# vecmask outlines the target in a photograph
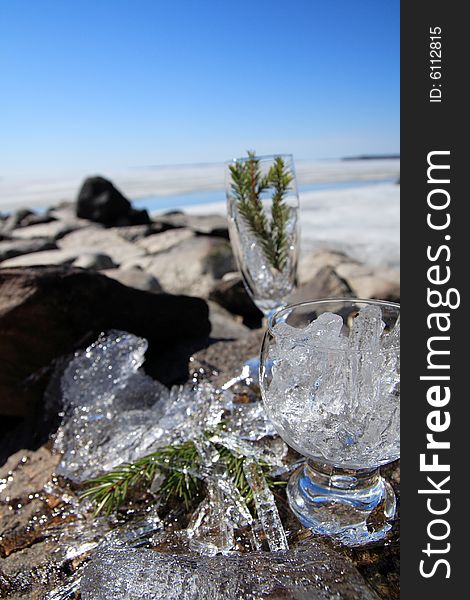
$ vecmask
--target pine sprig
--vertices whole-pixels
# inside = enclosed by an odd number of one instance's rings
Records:
[[[267,175],[263,177],[260,168],[260,161],[253,152],[248,152],[248,160],[235,163],[229,167],[231,174],[231,191],[237,203],[237,209],[247,225],[260,244],[266,258],[273,268],[281,272],[287,263],[289,246],[286,231],[290,208],[283,202],[293,181],[293,175],[286,167],[284,160],[279,156],[274,159],[274,163],[269,170]],[[271,221],[269,224],[264,210],[261,198],[262,194],[272,187],[273,191],[271,210]]]
[[[102,475],[87,482],[88,488],[81,493],[81,498],[90,498],[96,506],[95,514],[103,513],[109,514],[123,505],[130,492],[142,487],[149,488],[158,471],[165,476],[159,491],[162,499],[166,502],[173,498],[184,503],[187,508],[200,491],[202,486],[200,480],[191,473],[200,465],[200,459],[196,448],[192,442],[187,442],[176,446],[166,446],[131,463],[121,465]]]
[[[202,491],[203,483],[194,473],[200,466],[200,458],[195,445],[190,441],[183,444],[163,447],[137,461],[119,466],[100,476],[87,482],[88,488],[81,493],[81,498],[90,498],[96,506],[95,515],[103,513],[108,515],[122,506],[130,493],[142,488],[149,488],[157,472],[161,472],[165,477],[159,489],[160,498],[166,503],[171,499],[184,503],[187,510]],[[214,444],[229,475],[249,507],[253,502],[252,493],[243,470],[244,457],[219,444]],[[285,483],[266,477],[269,486],[273,487]],[[259,467],[265,471],[269,468],[267,464],[261,462]]]

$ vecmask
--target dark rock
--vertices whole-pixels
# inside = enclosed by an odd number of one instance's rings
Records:
[[[131,332],[149,339],[147,370],[166,384],[184,381],[188,375],[188,358],[192,352],[204,346],[210,331],[207,303],[197,298],[150,293],[127,287],[101,274],[69,267],[39,267],[19,269],[4,269],[0,271],[0,390],[0,415],[31,415],[41,407],[42,395],[49,374],[51,363],[56,359],[94,340],[101,331],[114,328]]]
[[[141,210],[133,209],[128,199],[124,197],[122,193],[113,186],[112,182],[102,177],[97,176],[88,178],[85,180],[79,192],[76,205],[76,213],[77,217],[87,219],[101,223],[107,226],[122,225],[137,225],[149,223],[150,221],[147,211]]]
[[[0,242],[0,261],[27,254],[49,250],[58,248],[54,242],[46,238],[37,238],[30,240],[11,240]]]
[[[250,327],[259,327],[263,318],[263,314],[256,306],[247,292],[240,275],[235,274],[224,280],[216,283],[209,295],[209,299],[217,303],[230,312],[243,317],[244,324]]]

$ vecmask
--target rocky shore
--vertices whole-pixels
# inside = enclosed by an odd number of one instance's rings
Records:
[[[220,215],[196,216],[177,211],[151,217],[145,210],[136,210],[110,181],[93,177],[84,182],[76,202],[62,203],[39,214],[25,209],[0,218],[0,466],[0,598],[40,598],[77,570],[86,556],[86,548],[78,556],[57,558],[57,531],[72,519],[66,500],[51,493],[50,481],[59,457],[51,453],[49,439],[58,424],[59,407],[50,392],[61,366],[75,350],[86,347],[102,330],[117,329],[144,337],[150,342],[144,367],[147,373],[168,386],[184,382],[202,372],[210,372],[214,381],[223,382],[238,374],[245,359],[258,353],[262,335],[262,316],[247,294],[237,271],[229,240],[226,220]],[[324,250],[301,256],[298,287],[289,300],[294,302],[323,297],[361,297],[400,301],[399,273],[392,269],[363,264],[341,252]],[[321,552],[354,582],[354,595],[348,596],[344,586],[335,590],[333,577],[331,594],[341,598],[398,598],[398,522],[386,544],[358,551],[340,549],[321,544]],[[388,469],[398,493],[399,482],[398,464]]]

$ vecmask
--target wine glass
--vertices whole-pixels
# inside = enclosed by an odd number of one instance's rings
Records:
[[[226,190],[228,219],[230,238],[236,261],[248,293],[256,305],[267,317],[285,304],[285,300],[295,286],[298,259],[299,225],[298,215],[299,203],[297,185],[292,155],[280,155],[256,156],[253,152],[249,152],[247,157],[235,159],[227,164],[226,173]]]
[[[396,508],[396,500],[392,487],[380,475],[379,467],[399,458],[400,380],[400,341],[399,304],[373,300],[344,299],[327,299],[287,306],[270,317],[261,352],[260,385],[266,411],[281,436],[289,445],[307,458],[306,463],[291,476],[287,490],[289,504],[300,522],[317,534],[329,535],[347,545],[360,545],[383,538],[391,527]]]

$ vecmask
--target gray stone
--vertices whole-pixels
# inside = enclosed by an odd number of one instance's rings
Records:
[[[151,235],[142,239],[137,241],[136,244],[150,254],[156,254],[160,252],[165,251],[190,238],[194,237],[194,232],[186,228],[176,228],[174,229],[168,230],[161,233]]]
[[[250,329],[242,324],[241,321],[237,321],[234,316],[219,305],[217,303],[209,301],[209,319],[211,323],[211,337],[218,340],[225,339],[235,340],[246,336],[250,333]]]
[[[216,282],[209,294],[209,298],[220,305],[231,313],[242,316],[245,323],[251,326],[259,326],[263,315],[261,311],[256,306],[247,292],[241,277],[239,273],[227,273],[221,280]]]
[[[398,271],[384,267],[371,267],[367,265],[363,265],[353,262],[343,263],[336,268],[338,275],[347,281],[355,296],[361,298],[372,298],[395,301],[400,300],[400,276]]]
[[[107,254],[99,253],[88,253],[86,254],[82,254],[75,259],[73,266],[81,268],[94,270],[99,271],[107,269],[112,269],[116,266],[111,258]]]
[[[145,291],[156,293],[161,293],[163,290],[158,280],[152,275],[137,268],[130,268],[128,269],[111,269],[103,271],[101,273],[113,279],[114,279],[127,286]]]
[[[0,264],[0,268],[21,267],[30,267],[42,265],[44,266],[53,265],[68,265],[72,264],[79,254],[79,249],[73,250],[68,250],[57,249],[31,253],[18,256],[5,260]]]
[[[12,240],[0,241],[0,261],[31,253],[55,249],[57,248],[55,242],[47,239],[37,238],[39,239],[25,240]]]
[[[317,274],[312,280],[305,283],[293,291],[288,297],[287,302],[291,304],[313,300],[328,298],[347,298],[353,295],[351,290],[347,283],[342,279],[338,275],[331,266],[324,266],[318,270]]]
[[[319,250],[301,256],[299,263],[298,274],[298,279],[300,284],[308,282],[315,278],[317,274],[323,267],[327,266],[335,268],[339,265],[346,262],[350,262],[353,260],[342,252],[331,250]]]
[[[154,255],[141,256],[122,262],[121,267],[125,269],[139,267],[157,278],[165,291],[173,293],[182,293],[206,298],[214,285],[215,280],[219,278],[226,272],[233,270],[234,266],[234,260],[229,243],[224,240],[205,236],[190,238],[167,250]]]
[[[189,215],[182,212],[176,211],[153,217],[154,221],[168,227],[176,227],[189,228],[197,234],[203,235],[207,235],[229,239],[227,219],[221,215]]]
[[[18,239],[22,239],[47,238],[53,240],[57,240],[74,230],[78,226],[75,224],[62,222],[57,220],[46,223],[43,223],[15,229],[13,233],[13,238]]]
[[[24,208],[20,208],[13,213],[9,215],[5,218],[1,224],[2,233],[7,234],[11,232],[19,226],[20,226],[23,220],[29,216],[34,214],[30,209]]]
[[[61,249],[69,251],[74,251],[77,256],[88,250],[108,255],[112,260],[114,264],[119,265],[135,257],[142,256],[146,253],[144,250],[120,237],[115,229],[107,229],[97,228],[92,226],[75,231],[58,241],[58,245]]]

